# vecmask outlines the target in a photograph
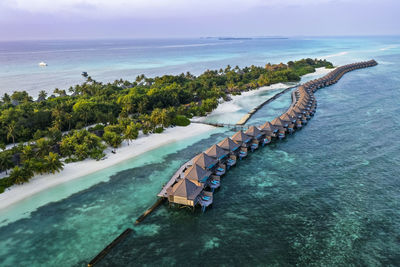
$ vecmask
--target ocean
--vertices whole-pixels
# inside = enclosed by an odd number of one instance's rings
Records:
[[[378,66],[348,73],[335,85],[321,89],[315,95],[318,102],[317,112],[307,126],[284,140],[270,145],[251,154],[223,178],[220,190],[215,194],[213,207],[205,212],[161,207],[138,226],[134,226],[135,219],[154,202],[161,187],[184,161],[234,132],[219,128],[195,138],[172,143],[112,167],[47,190],[0,212],[0,266],[84,266],[111,241],[129,226],[134,232],[106,256],[97,266],[177,265],[182,266],[227,265],[238,266],[400,266],[400,164],[398,115],[400,111],[400,37],[331,37],[327,38],[304,38],[237,40],[194,39],[188,40],[73,41],[0,43],[0,87],[3,93],[18,89],[28,90],[33,94],[42,89],[51,91],[54,87],[65,88],[81,81],[80,72],[85,70],[96,79],[106,81],[122,78],[131,79],[142,72],[150,76],[168,73],[192,72],[198,74],[205,70],[223,67],[228,64],[243,66],[253,64],[260,65],[309,57],[325,58],[337,65],[372,59],[378,60]],[[260,123],[282,113],[290,104],[290,95],[286,94],[274,102],[263,107],[248,123]],[[250,107],[254,96],[241,99],[239,113]],[[50,64],[46,69],[36,66],[41,60]],[[256,97],[268,97],[273,91],[260,92]]]

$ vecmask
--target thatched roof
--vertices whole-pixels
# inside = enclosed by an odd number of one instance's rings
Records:
[[[218,142],[218,146],[219,146],[224,149],[231,151],[235,151],[236,149],[240,147],[240,145],[236,143],[231,139],[227,137],[228,138],[226,138],[219,143]]]
[[[251,139],[251,137],[245,134],[240,130],[241,131],[236,132],[231,138],[233,138],[231,139],[237,142],[245,143],[250,141]]]
[[[258,128],[254,126],[250,126],[248,130],[245,133],[245,134],[256,138],[260,137],[263,133]]]
[[[297,113],[301,114],[305,111],[302,109],[301,109],[297,106],[296,106],[292,108],[292,112],[293,111]]]
[[[285,121],[291,122],[297,118],[290,117],[287,113],[285,113],[281,115],[280,118],[281,119]]]
[[[218,161],[218,160],[210,156],[209,156],[203,152],[202,152],[193,159],[193,164],[199,165],[201,167],[205,169],[209,168],[208,169],[213,167]]]
[[[270,123],[272,122],[267,122],[265,123],[259,128],[264,131],[274,132],[278,130],[276,126],[275,128],[275,126]]]
[[[204,169],[198,165],[196,164],[195,164],[191,166],[184,172],[184,178],[195,181],[200,182],[205,182],[211,174],[211,172]]]
[[[200,194],[203,189],[203,187],[197,185],[191,181],[187,179],[182,179],[173,186],[171,192],[172,195],[181,197],[185,198],[189,200],[195,200],[198,195]]]
[[[284,121],[283,121],[278,117],[276,118],[275,119],[271,121],[271,125],[272,124],[275,126],[284,127],[288,125],[288,123]]]
[[[229,154],[230,153],[217,145],[213,145],[213,146],[206,150],[205,153],[209,156],[219,159],[220,159]]]
[[[302,116],[302,113],[298,113],[296,112],[292,109],[287,112],[287,113],[290,117],[294,118],[298,118]]]

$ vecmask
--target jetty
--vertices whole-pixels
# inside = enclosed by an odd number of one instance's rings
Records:
[[[119,243],[123,240],[134,231],[130,228],[128,228],[124,231],[108,245],[98,254],[89,262],[87,266],[90,267],[94,266],[96,264],[103,258]]]
[[[241,118],[236,124],[237,125],[243,125],[259,110],[264,106],[269,103],[277,99],[284,94],[289,91],[299,86],[301,84],[297,84],[297,85],[289,87],[281,91],[265,101],[261,103],[261,104],[254,108],[248,113]]]
[[[195,123],[208,125],[216,127],[223,127],[236,130],[246,130],[251,126],[247,125],[231,124],[227,123],[219,123],[207,122],[203,121],[191,120],[191,123]]]
[[[309,81],[301,85],[285,89],[262,103],[247,114],[236,124],[209,123],[197,121],[192,121],[195,123],[202,123],[212,125],[218,127],[227,127],[240,129],[231,137],[223,140],[207,149],[180,167],[179,169],[165,185],[157,196],[166,200],[170,206],[187,207],[193,209],[199,205],[203,211],[213,203],[213,195],[216,189],[221,186],[221,178],[234,166],[251,152],[276,140],[282,139],[298,130],[303,128],[316,112],[317,104],[314,94],[318,89],[337,83],[340,78],[346,73],[358,69],[370,67],[377,65],[376,60],[374,60],[345,65],[337,68],[321,78]],[[269,120],[260,126],[248,125],[244,125],[251,117],[255,113],[264,106],[295,87],[298,87],[291,94],[292,102],[287,111],[269,122]]]

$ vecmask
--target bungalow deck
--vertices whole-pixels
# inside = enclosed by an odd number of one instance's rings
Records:
[[[178,171],[175,172],[175,173],[167,183],[168,184],[165,184],[160,192],[157,196],[160,197],[167,198],[167,189],[171,187],[174,184],[179,181],[181,173],[189,166],[192,164],[193,160],[193,158],[187,162],[180,167]]]

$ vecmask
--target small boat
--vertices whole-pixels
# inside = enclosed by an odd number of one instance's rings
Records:
[[[37,64],[41,67],[45,67],[49,65],[47,63],[42,61],[43,62],[41,62]]]

